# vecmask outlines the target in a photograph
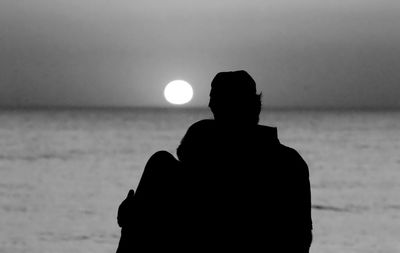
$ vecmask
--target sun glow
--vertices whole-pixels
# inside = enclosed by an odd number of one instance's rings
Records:
[[[192,98],[193,96],[193,90],[191,85],[187,82],[183,80],[174,80],[167,84],[164,90],[164,94],[165,98],[169,103],[177,105],[180,105],[188,103]]]

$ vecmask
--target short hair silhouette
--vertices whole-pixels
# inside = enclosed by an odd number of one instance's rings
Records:
[[[261,109],[261,100],[262,94],[256,94],[256,84],[252,77],[244,70],[237,71],[221,72],[216,75],[212,81],[211,86],[209,106],[214,116],[215,120],[228,122],[239,119],[240,121],[235,123],[242,124],[240,123],[249,124],[257,124],[259,120],[259,116]]]

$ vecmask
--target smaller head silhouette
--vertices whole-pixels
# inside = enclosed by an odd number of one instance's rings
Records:
[[[256,84],[252,77],[244,70],[238,70],[240,71],[225,72],[221,72],[216,75],[212,81],[211,88],[209,106],[214,116],[215,120],[221,123],[226,123],[240,126],[245,125],[253,125],[258,123],[261,109],[261,94],[256,94]]]

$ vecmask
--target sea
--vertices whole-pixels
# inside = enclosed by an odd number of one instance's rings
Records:
[[[209,111],[202,109],[100,108],[26,109],[9,109],[0,109],[0,253],[56,253],[60,252],[89,253],[110,253],[116,251],[120,235],[120,229],[117,224],[117,209],[129,189],[136,189],[148,157],[158,150],[166,150],[176,155],[176,149],[189,126],[198,120],[212,117]],[[313,242],[310,253],[400,253],[400,111],[391,110],[385,111],[263,110],[259,123],[277,127],[280,140],[283,144],[295,148],[303,157],[309,167],[312,196]]]

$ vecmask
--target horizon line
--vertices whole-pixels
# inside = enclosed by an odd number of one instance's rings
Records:
[[[118,105],[0,105],[0,110],[45,110],[165,110],[188,111],[209,110],[208,106],[140,106]],[[400,107],[381,107],[363,106],[365,107],[357,106],[342,107],[326,106],[262,106],[262,110],[267,111],[400,111]]]

